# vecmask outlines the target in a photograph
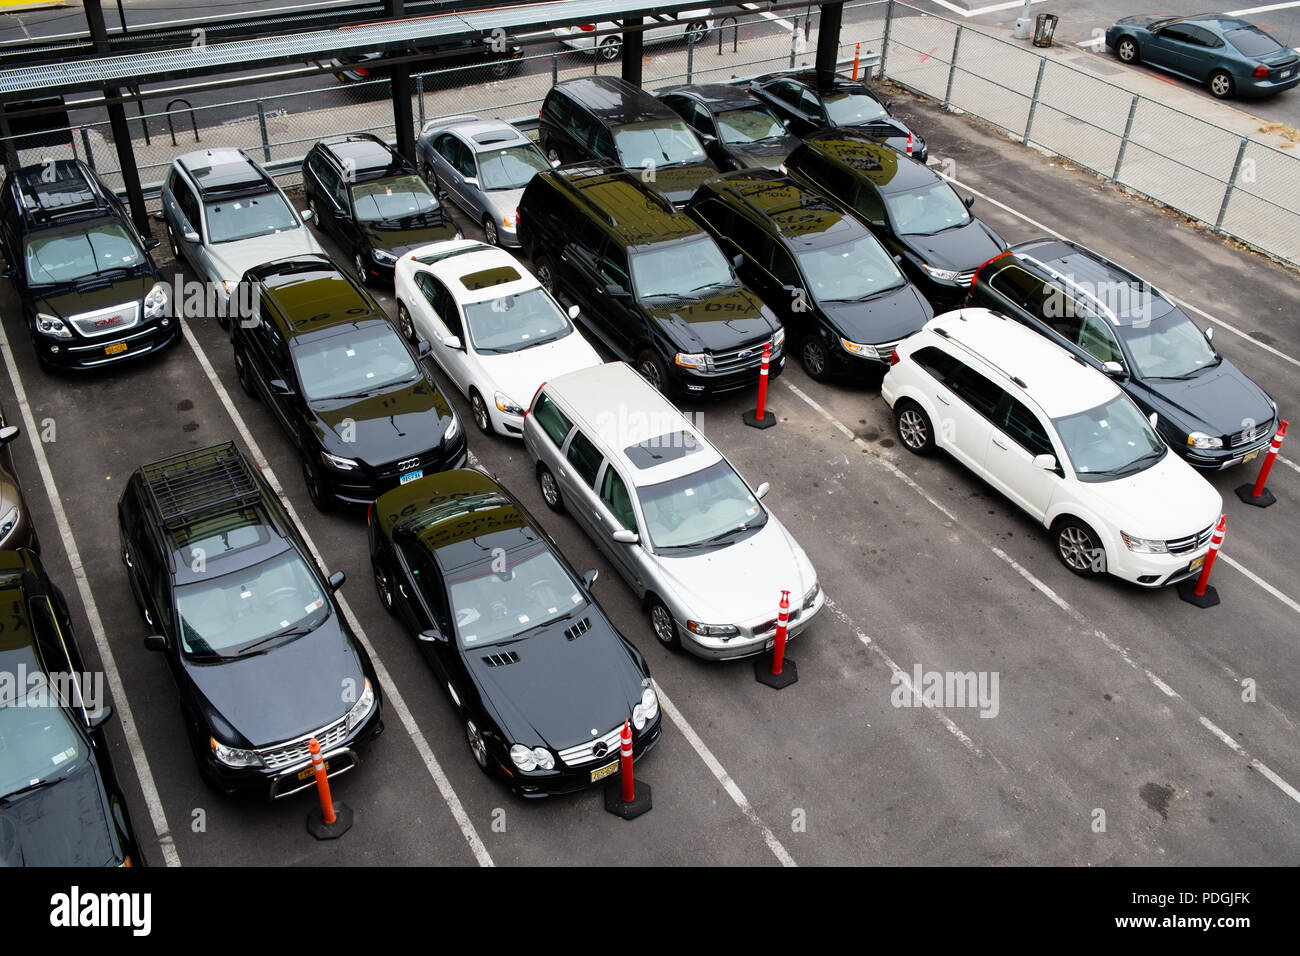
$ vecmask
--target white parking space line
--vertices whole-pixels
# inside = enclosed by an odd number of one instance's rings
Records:
[[[672,719],[687,740],[745,816],[762,834],[767,845],[783,866],[794,868],[797,864],[772,831],[760,817],[738,786],[682,714],[668,698],[656,680],[655,689],[664,712]]]
[[[781,17],[768,11],[759,9],[757,4],[753,3],[743,3],[739,5],[745,9],[752,12],[756,12],[763,18],[775,23],[788,31],[793,31],[793,26],[790,20]]]
[[[1134,660],[1127,650],[1092,625],[1084,615],[1004,551],[981,537],[977,532],[971,531],[972,536],[1024,578],[1083,628],[1090,631],[1109,649],[1117,654],[1126,664],[1143,673],[1154,686],[1167,696],[1182,699],[1192,710],[1203,725],[1213,728],[1212,724],[1166,682]],[[963,524],[913,480],[837,419],[828,411],[783,377],[782,383],[840,431],[849,436],[855,445],[868,452],[871,460],[882,465],[956,523]],[[1220,552],[1220,557],[1295,610],[1300,611],[1299,605]],[[1289,784],[1271,771],[1264,774],[1265,766],[1251,757],[1251,765],[1256,766],[1266,778],[1293,799],[1297,799],[1297,791]],[[1248,756],[1234,744],[1233,749],[1242,756]]]
[[[1201,716],[1199,722],[1227,746],[1239,755],[1249,761],[1250,766],[1259,772],[1267,779],[1290,797],[1295,802],[1300,803],[1300,792],[1259,760],[1250,756],[1239,743],[1207,718]]]
[[[147,808],[167,866],[180,867],[181,861],[167,822],[162,803],[112,651],[108,643],[100,614],[44,449],[33,413],[11,352],[10,343],[4,328],[0,324],[0,351],[14,388],[16,398],[54,516],[86,613],[106,677],[112,699],[136,772]]]
[[[1275,460],[1285,465],[1295,471],[1300,472],[1300,465],[1280,455],[1280,452]]]
[[[1254,14],[1294,8],[1300,7],[1300,2],[1293,0],[1293,2],[1278,3],[1233,11],[1229,11],[1224,15],[1229,16],[1246,16]]]
[[[1023,0],[1012,0],[975,9],[967,9],[952,3],[947,0],[931,0],[936,4],[960,16],[968,18],[988,13],[996,12],[1023,7]],[[1046,0],[1031,0],[1032,4],[1046,2]]]
[[[1221,550],[1218,556],[1230,566],[1233,567],[1281,602],[1297,613],[1300,613],[1300,604],[1272,585],[1233,559]]]
[[[347,621],[371,658],[378,678],[384,686],[385,703],[396,712],[403,726],[413,741],[420,756],[480,866],[495,866],[486,848],[478,835],[462,804],[386,668],[345,598],[339,593],[337,599]],[[182,330],[210,382],[251,453],[256,464],[293,519],[313,556],[322,567],[328,569],[301,519],[210,362],[187,323],[182,321]]]

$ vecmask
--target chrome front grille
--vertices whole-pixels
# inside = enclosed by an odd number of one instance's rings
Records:
[[[1213,532],[1213,526],[1209,526],[1197,534],[1177,539],[1171,539],[1166,542],[1167,551],[1172,554],[1182,554],[1196,550],[1208,544]]]
[[[778,623],[778,618],[774,618],[754,628],[753,632],[755,636],[760,636],[769,633],[775,633]],[[787,630],[799,620],[802,612],[802,608],[793,608],[788,612],[787,625]]]
[[[262,749],[256,751],[270,769],[279,769],[310,761],[309,741],[314,737],[318,742],[323,754],[342,744],[347,735],[347,719],[345,717],[318,731],[288,743]]]
[[[971,270],[958,273],[956,280],[957,283],[963,286],[969,286],[972,284],[976,270]]]
[[[561,761],[568,766],[577,766],[599,760],[617,759],[620,754],[622,724],[602,736],[572,747],[557,751]],[[605,751],[597,757],[595,750],[597,743],[604,745]]]
[[[132,302],[73,316],[69,320],[80,334],[87,337],[95,337],[116,334],[134,327],[139,322],[139,302]]]
[[[1264,423],[1241,431],[1230,436],[1228,440],[1228,447],[1235,448],[1252,443],[1268,436],[1272,430],[1273,418]]]
[[[437,449],[415,456],[411,456],[392,462],[376,466],[376,472],[380,478],[393,478],[417,468],[426,468],[432,470],[437,470],[438,463],[437,456]]]
[[[722,373],[731,372],[752,368],[758,368],[761,364],[764,341],[741,348],[723,352],[710,353],[713,371]]]

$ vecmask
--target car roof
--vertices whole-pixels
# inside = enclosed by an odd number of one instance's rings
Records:
[[[1051,419],[1099,406],[1122,393],[1117,385],[1105,375],[1082,362],[1041,334],[997,312],[982,308],[963,308],[936,316],[924,325],[924,330],[961,345],[1001,374],[998,385],[1014,384]]]
[[[506,121],[493,118],[484,119],[472,114],[457,116],[436,120],[426,124],[425,132],[452,132],[467,142],[476,151],[480,152],[499,148],[505,145],[518,145],[532,142],[519,129]]]
[[[793,246],[813,248],[837,243],[867,232],[866,228],[819,194],[806,188],[791,178],[771,169],[748,169],[722,174],[705,183],[703,188],[732,196],[770,223],[784,240]]]
[[[631,248],[655,244],[704,234],[704,228],[677,208],[660,193],[631,172],[611,162],[599,161],[569,165],[538,173],[536,178],[554,182],[562,191],[572,194],[603,227]]]
[[[460,303],[472,303],[515,294],[537,287],[541,284],[514,256],[502,249],[472,239],[461,239],[437,243],[415,250],[411,253],[413,261],[442,281]]]
[[[269,189],[271,185],[266,174],[241,150],[233,148],[218,148],[207,150],[192,151],[176,158],[176,162],[184,168],[203,194],[234,192],[256,188]]]
[[[713,83],[711,84],[679,84],[660,89],[654,94],[659,98],[676,93],[687,94],[709,106],[712,111],[716,111],[757,106],[765,106],[759,99],[743,87],[725,83]]]
[[[602,75],[592,75],[563,81],[555,85],[552,90],[567,95],[598,117],[626,123],[642,122],[657,119],[681,120],[679,116],[644,90],[618,77]]]
[[[817,91],[823,91],[853,87],[858,89],[865,90],[864,83],[838,73],[832,74],[828,81],[822,82],[816,69],[802,69],[802,70],[784,71],[768,74],[758,77],[756,81],[766,83],[786,79],[794,80]]]
[[[324,256],[307,256],[268,263],[249,271],[248,275],[261,282],[265,293],[276,307],[285,330],[298,339],[302,334],[375,319],[388,321],[385,313],[345,274]]]
[[[347,134],[321,140],[320,145],[331,153],[341,163],[347,166],[356,173],[384,172],[394,168],[404,169],[409,165],[400,155],[395,153],[384,143],[377,138],[367,134]]]
[[[21,214],[34,226],[53,226],[65,221],[84,219],[101,216],[115,216],[115,211],[88,169],[78,160],[57,160],[50,164],[33,164],[20,169],[8,180],[18,189],[16,200]]]
[[[815,132],[802,138],[807,147],[833,163],[857,175],[870,179],[883,193],[890,194],[907,191],[930,185],[941,180],[940,176],[930,168],[892,147],[874,140],[861,131],[852,128],[836,127]]]
[[[1148,311],[1136,314],[1129,310],[1113,307],[1122,303],[1108,300],[1117,298],[1106,294],[1117,286],[1129,285],[1147,289],[1156,298],[1168,305],[1159,314],[1178,308],[1165,295],[1145,280],[1119,265],[1073,242],[1051,238],[1044,238],[1023,242],[1011,247],[1007,250],[1023,264],[1027,259],[1030,266],[1041,264],[1054,272],[1067,277],[1076,285],[1089,292],[1105,306],[1103,313],[1117,327],[1132,326],[1137,319],[1148,320],[1153,317]]]

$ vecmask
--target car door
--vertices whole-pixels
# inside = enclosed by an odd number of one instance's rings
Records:
[[[421,653],[433,667],[438,676],[445,680],[449,677],[449,651],[455,639],[446,610],[447,605],[442,577],[424,547],[410,536],[399,532],[394,541],[398,570],[394,603],[400,617],[410,633],[415,637]],[[434,626],[447,638],[446,642],[426,639],[420,635]]]
[[[454,298],[441,280],[426,271],[416,274],[416,284],[422,295],[421,309],[427,313],[427,322],[431,336],[431,353],[437,363],[462,393],[467,393],[470,380],[467,353],[469,346],[461,315]]]
[[[647,327],[648,320],[637,306],[626,253],[622,247],[611,240],[604,243],[596,260],[596,282],[614,342],[614,350],[621,355],[630,357],[640,343],[654,340],[653,331]],[[604,290],[617,287],[627,294],[609,293]]]
[[[451,158],[448,164],[447,178],[443,182],[445,188],[456,205],[465,210],[472,210],[471,192],[474,187],[468,180],[476,179],[477,171],[471,151],[460,139],[452,134],[447,148]]]
[[[611,328],[611,318],[606,309],[608,298],[599,270],[599,255],[606,242],[605,234],[589,219],[584,217],[572,222],[564,235],[564,244],[560,251],[555,268],[557,287],[570,301],[575,301],[582,307],[581,318],[603,342],[613,349],[616,338]]]
[[[1210,30],[1194,24],[1185,24],[1184,28],[1189,36],[1189,40],[1185,53],[1185,74],[1199,82],[1206,82],[1224,48],[1224,41]]]
[[[1190,67],[1197,46],[1186,25],[1174,23],[1153,33],[1152,39],[1142,51],[1142,57],[1146,61],[1173,71],[1186,74]]]
[[[565,466],[556,476],[569,511],[594,543],[603,551],[607,550],[610,542],[605,541],[611,532],[602,527],[598,514],[598,502],[595,484],[604,462],[604,456],[579,426],[573,430],[564,447]]]
[[[984,463],[989,445],[993,418],[1003,399],[1003,390],[993,382],[966,364],[958,361],[941,382],[937,380],[933,395],[938,404],[940,420],[933,423],[943,445],[957,458],[978,474],[984,475]]]
[[[604,532],[597,535],[596,544],[639,596],[646,591],[644,562],[647,558],[644,528],[639,524],[629,485],[612,463],[607,461],[596,479],[597,501],[593,525]],[[612,534],[620,530],[627,530],[638,534],[641,539],[636,545],[613,541]]]
[[[273,323],[264,317],[271,313],[264,297],[260,305],[263,319],[250,329],[247,339],[251,346],[249,350],[254,360],[251,364],[255,383],[265,403],[295,445],[300,443],[295,425],[296,415],[292,405],[297,399],[294,374],[286,345]]]
[[[1036,455],[1049,454],[1059,458],[1044,424],[1030,407],[1009,394],[1005,396],[996,412],[985,457],[984,472],[990,483],[1038,521],[1042,522],[1049,509],[1053,495],[1062,479],[1056,470],[1049,471],[1033,465]]]
[[[802,136],[817,128],[811,121],[807,113],[803,108],[803,100],[804,88],[799,84],[790,80],[779,80],[767,87],[766,91],[769,95],[768,103],[785,123],[793,135]]]
[[[165,216],[169,221],[177,247],[181,250],[183,259],[204,279],[211,278],[203,269],[198,255],[203,239],[203,226],[199,202],[188,182],[174,169],[171,174],[171,187],[173,202],[165,205]],[[192,241],[185,239],[187,233],[199,237]]]

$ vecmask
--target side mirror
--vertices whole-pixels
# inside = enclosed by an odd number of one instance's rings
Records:
[[[449,639],[438,628],[434,627],[419,632],[418,639],[423,642],[428,643],[446,643]]]
[[[594,584],[598,578],[599,573],[598,569],[590,569],[584,573],[583,580],[587,588],[590,589]]]
[[[549,161],[551,168],[557,168],[561,165],[561,161],[558,159],[553,159]]]
[[[575,304],[570,306],[566,313],[571,320],[576,320],[580,313],[580,307]]]
[[[967,195],[963,200],[965,205],[968,209],[972,207],[975,201],[975,197],[972,195]]]
[[[20,433],[19,427],[15,425],[7,425],[0,429],[0,445],[6,444],[16,438]]]
[[[105,724],[113,715],[113,710],[111,705],[105,704],[96,711],[87,713],[87,728],[92,731],[97,730]]]
[[[331,591],[338,591],[345,582],[345,574],[342,570],[332,573],[327,580]]]
[[[754,493],[756,498],[761,499],[765,497],[770,491],[770,483],[765,481],[758,486]]]
[[[621,285],[616,283],[610,283],[605,286],[604,291],[608,296],[619,298],[629,297],[630,293]]]
[[[428,357],[431,353],[431,345],[427,340],[421,339],[418,344],[417,350],[417,354],[420,359]]]
[[[182,236],[183,240],[189,243],[200,243],[200,237],[198,233],[192,229],[188,229],[183,232]]]
[[[718,142],[718,137],[712,134],[696,131],[699,138],[705,146],[709,146]]]
[[[745,258],[743,254],[738,253],[731,257],[731,262],[734,268],[739,269],[744,265]]]
[[[1114,378],[1122,378],[1125,374],[1124,366],[1120,362],[1114,361],[1108,361],[1103,363],[1102,370],[1108,376]]]
[[[1204,335],[1207,341],[1212,341],[1214,336],[1214,331],[1212,327],[1204,329]]]
[[[612,539],[616,542],[626,544],[636,544],[639,540],[639,535],[635,532],[624,529],[620,529],[612,533]]]
[[[903,264],[903,258],[901,254],[893,254],[892,257],[896,263],[896,264],[901,265]]]
[[[155,651],[165,651],[167,648],[167,641],[164,635],[150,635],[144,638],[143,645],[146,650]]]
[[[293,391],[286,382],[280,379],[274,379],[269,382],[271,390],[278,395],[287,397],[293,395]]]
[[[467,186],[471,186],[477,188],[479,185],[479,181],[477,177],[469,176],[471,177],[465,177],[464,182]]]
[[[1033,467],[1047,471],[1055,472],[1057,469],[1057,461],[1054,455],[1045,453],[1035,456],[1032,461]]]
[[[301,218],[305,222],[312,220],[313,216],[311,209],[305,209],[300,211]]]
[[[450,335],[442,340],[442,344],[447,348],[461,350],[463,346],[459,337],[454,335]]]
[[[1155,428],[1158,426],[1158,413],[1153,411],[1148,417],[1148,419],[1152,427]]]
[[[160,246],[161,242],[158,238],[150,237],[144,241],[144,248],[147,250],[151,250]]]
[[[892,101],[888,99],[881,99],[880,102],[882,106],[886,111],[890,110],[892,105]]]

